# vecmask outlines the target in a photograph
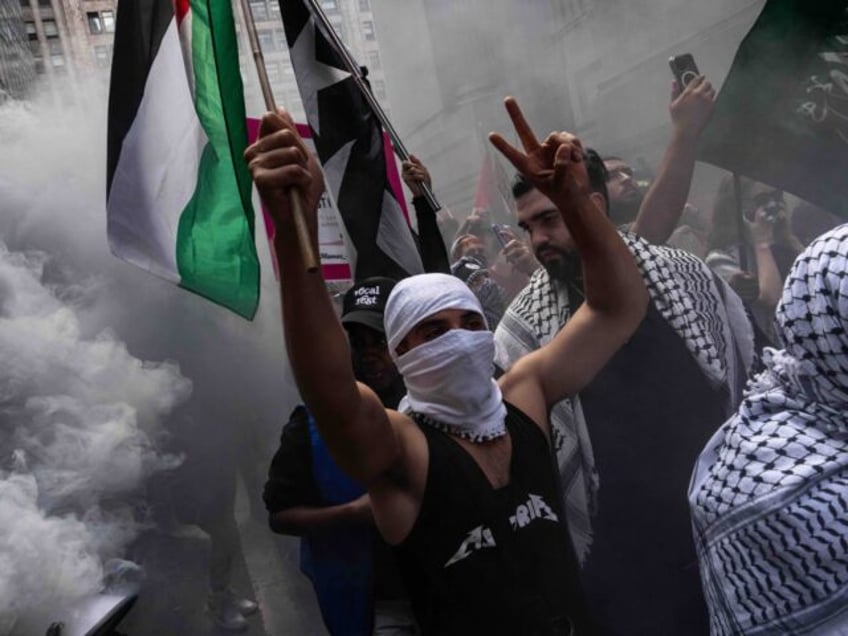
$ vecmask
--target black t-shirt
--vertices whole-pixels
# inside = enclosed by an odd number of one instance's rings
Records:
[[[320,507],[328,505],[323,499],[315,482],[312,466],[312,445],[307,410],[301,405],[292,412],[290,419],[282,431],[279,448],[273,457],[263,495],[266,508],[270,514],[298,506]],[[374,530],[374,595],[376,599],[385,600],[405,599],[406,595],[392,551]]]
[[[578,626],[578,634],[589,633],[576,560],[565,533],[551,451],[541,429],[519,410],[509,404],[506,422],[512,445],[509,484],[495,490],[475,461],[453,438],[424,424],[420,426],[427,439],[429,454],[427,484],[418,517],[408,537],[396,549],[399,564],[418,620],[425,634],[506,634],[539,635],[570,634],[572,622]]]
[[[263,493],[263,499],[270,514],[298,506],[320,507],[324,505],[314,479],[312,468],[311,442],[306,408],[301,405],[294,409],[287,424],[283,427],[279,447],[272,460]]]
[[[593,615],[608,634],[708,634],[708,619],[699,576],[698,563],[692,534],[687,493],[690,477],[698,455],[713,433],[724,421],[728,396],[725,389],[712,386],[678,334],[672,329],[651,302],[646,318],[630,340],[580,394],[599,477],[598,510],[592,522],[594,540],[583,574],[584,587]]]

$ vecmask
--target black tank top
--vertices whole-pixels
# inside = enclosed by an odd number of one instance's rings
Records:
[[[567,539],[550,448],[540,428],[518,409],[507,403],[506,425],[513,444],[508,485],[495,490],[473,458],[449,436],[426,425],[420,425],[429,446],[429,466],[426,487],[418,517],[408,537],[396,549],[399,564],[418,620],[425,634],[506,634],[537,635],[571,634],[572,623],[577,634],[589,633],[585,603],[579,585],[579,571],[573,551]]]
[[[724,420],[729,397],[725,386],[712,386],[680,337],[651,302],[646,318],[633,336],[580,394],[600,481],[597,515],[592,520],[594,539],[582,578],[591,611],[606,635],[648,634],[697,636],[709,633],[709,620],[700,580],[697,555],[692,534],[687,492],[691,473],[702,448]]]

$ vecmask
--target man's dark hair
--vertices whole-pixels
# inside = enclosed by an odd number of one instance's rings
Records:
[[[594,149],[588,148],[584,152],[584,160],[586,164],[591,190],[593,192],[599,193],[603,196],[607,210],[609,209],[609,198],[606,183],[607,183],[608,173],[603,161]],[[512,193],[515,200],[526,194],[535,187],[520,174],[516,174],[512,183]]]

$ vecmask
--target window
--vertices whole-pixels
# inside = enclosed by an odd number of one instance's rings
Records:
[[[266,67],[267,75],[270,82],[274,85],[278,84],[282,78],[279,66],[278,64],[267,64]]]
[[[103,33],[103,27],[102,22],[100,16],[98,12],[87,12],[87,18],[89,30],[90,34],[98,34]]]
[[[370,70],[376,70],[381,68],[381,63],[379,53],[378,51],[373,50],[367,52],[368,58],[368,65]]]
[[[37,40],[37,32],[35,24],[28,22],[26,25],[26,30],[29,40]]]
[[[101,16],[103,24],[104,29],[106,33],[113,33],[115,28],[114,15],[114,11],[108,10],[110,11],[102,11]]]
[[[90,33],[95,34],[110,33],[114,32],[114,15],[113,11],[103,11],[101,12],[87,12],[86,15]]]
[[[107,68],[110,66],[112,54],[112,47],[107,45],[98,45],[94,47],[94,56],[96,65],[101,68]]]
[[[338,8],[336,0],[321,0],[321,5],[322,9],[327,10],[337,10]]]
[[[39,0],[37,4],[41,7],[45,7],[52,8],[52,5],[51,0]]]
[[[370,10],[370,4],[369,0],[359,0],[359,7],[360,11],[365,12],[371,11]]]
[[[367,40],[372,41],[376,39],[373,22],[369,20],[361,22],[361,29],[363,37]]]
[[[277,50],[274,38],[273,31],[268,29],[262,29],[257,32],[261,48],[264,51],[272,51]]]
[[[278,1],[273,0],[270,2],[269,11],[270,19],[276,20],[280,18],[280,6]]]
[[[267,21],[269,18],[268,10],[267,6],[265,2],[251,2],[250,6],[255,20],[263,21]]]
[[[57,38],[51,38],[48,42],[48,49],[51,55],[62,55],[63,51],[62,50],[61,41]]]
[[[373,82],[374,92],[375,96],[380,100],[386,99],[386,88],[384,80],[376,80]]]
[[[43,26],[45,35],[49,38],[52,37],[58,37],[58,32],[55,20],[43,20]]]

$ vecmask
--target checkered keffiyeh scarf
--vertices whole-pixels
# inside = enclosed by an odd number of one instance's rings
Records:
[[[623,232],[622,236],[642,273],[653,303],[668,323],[683,340],[709,382],[716,386],[727,385],[730,398],[727,408],[728,415],[739,402],[745,372],[754,354],[751,332],[741,301],[700,259],[683,251],[651,244],[633,234]],[[565,507],[572,539],[579,558],[585,560],[592,542],[591,517],[594,513],[598,482],[589,434],[579,399],[575,397],[558,403],[551,411],[552,440],[561,477]],[[509,307],[496,333],[496,365],[508,370],[519,358],[551,341],[572,314],[565,286],[552,281],[544,269],[540,269]],[[737,354],[745,369],[736,364]]]
[[[689,492],[703,581],[710,609],[713,634],[848,634],[848,330],[848,225],[844,225],[817,238],[795,261],[776,312],[784,350],[765,349],[765,370],[751,382],[740,409],[711,440],[700,457]]]

